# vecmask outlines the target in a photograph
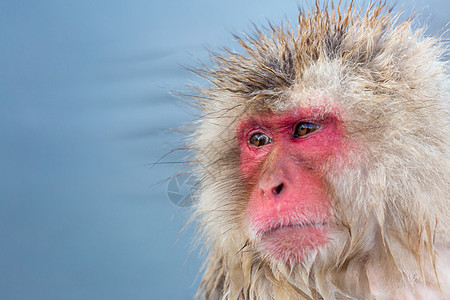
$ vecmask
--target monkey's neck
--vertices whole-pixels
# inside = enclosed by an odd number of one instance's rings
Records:
[[[274,265],[255,257],[250,253],[239,253],[233,256],[219,255],[220,251],[211,251],[207,267],[200,288],[198,296],[204,299],[339,299],[348,299],[349,295],[356,299],[445,299],[444,292],[449,290],[450,269],[448,267],[444,270],[439,266],[448,266],[450,261],[450,250],[443,248],[437,249],[436,264],[438,270],[440,282],[424,280],[419,278],[408,278],[408,274],[403,274],[391,266],[396,264],[392,257],[386,257],[387,251],[373,252],[371,257],[357,261],[353,260],[339,269],[334,270],[310,266],[309,270],[304,266],[298,266],[294,268],[287,268],[280,265]],[[426,269],[424,273],[431,274],[434,270]],[[330,291],[326,296],[318,291]]]
[[[437,254],[435,264],[437,270],[432,270],[428,268],[424,270],[422,277],[430,277],[429,273],[434,273],[430,275],[439,278],[439,281],[414,278],[411,279],[405,278],[403,286],[393,291],[387,292],[386,287],[392,286],[391,279],[387,275],[380,263],[369,263],[366,270],[367,276],[369,280],[370,292],[377,299],[422,299],[426,300],[441,299],[448,299],[448,293],[450,290],[450,249],[444,246],[439,246],[434,248]],[[404,273],[402,277],[406,277]]]

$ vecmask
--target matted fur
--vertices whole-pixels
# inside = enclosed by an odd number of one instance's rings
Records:
[[[421,30],[412,30],[411,19],[397,25],[396,18],[381,4],[360,12],[351,3],[344,13],[318,5],[309,13],[300,12],[297,24],[257,30],[252,37],[240,41],[246,55],[230,51],[213,57],[214,66],[196,71],[211,82],[210,88],[200,88],[194,98],[203,116],[196,124],[190,145],[195,151],[193,162],[195,172],[200,180],[194,216],[199,223],[201,237],[208,255],[198,297],[206,299],[406,299],[410,297],[433,297],[450,299],[449,272],[449,228],[450,223],[448,141],[448,72],[443,58],[444,46],[435,38],[424,37]],[[251,236],[246,216],[249,187],[241,180],[235,122],[243,116],[269,111],[279,113],[295,107],[309,107],[319,100],[330,110],[339,110],[349,143],[359,145],[350,155],[352,162],[329,161],[325,169],[328,191],[332,198],[334,221],[330,229],[332,239],[326,247],[312,254],[301,264],[284,264],[273,261],[258,248],[255,238]]]

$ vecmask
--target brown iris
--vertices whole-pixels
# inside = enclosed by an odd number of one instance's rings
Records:
[[[311,133],[319,129],[320,127],[321,126],[311,123],[305,122],[301,122],[296,125],[294,133],[294,138],[302,137]]]
[[[266,135],[262,133],[256,133],[252,135],[249,140],[249,143],[255,146],[260,147],[268,144],[272,142],[272,140]]]

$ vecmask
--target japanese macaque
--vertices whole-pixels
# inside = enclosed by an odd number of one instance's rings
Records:
[[[209,79],[211,87],[198,89],[195,100],[203,115],[196,123],[189,147],[194,148],[193,166],[199,180],[198,196],[194,206],[202,240],[209,254],[205,263],[198,298],[210,299],[450,299],[449,270],[450,228],[448,129],[448,78],[444,47],[438,39],[425,37],[422,30],[412,30],[412,19],[402,22],[380,3],[362,12],[351,5],[345,10],[317,6],[308,14],[300,12],[297,25],[286,24],[258,30],[250,37],[238,40],[246,53],[230,51],[213,57],[213,67],[197,70],[198,74]]]

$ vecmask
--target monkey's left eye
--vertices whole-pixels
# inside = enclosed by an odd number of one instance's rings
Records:
[[[260,147],[268,144],[272,142],[272,140],[266,135],[262,133],[256,133],[252,135],[249,140],[249,143],[255,146]]]
[[[294,131],[294,138],[296,138],[304,136],[313,132],[319,129],[320,127],[321,126],[311,123],[305,122],[301,122],[297,124]]]

